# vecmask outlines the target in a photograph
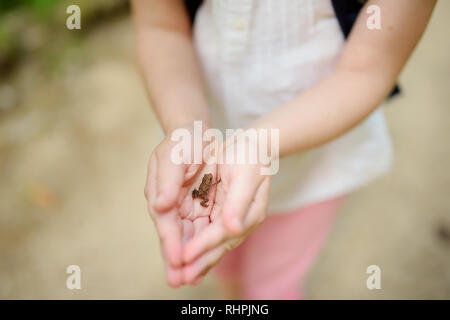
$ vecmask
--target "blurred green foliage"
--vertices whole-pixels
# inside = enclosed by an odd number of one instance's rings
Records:
[[[40,57],[41,61],[48,61],[54,65],[63,51],[62,47],[66,46],[70,48],[76,47],[88,30],[93,30],[95,26],[108,20],[109,18],[128,11],[128,0],[0,0],[0,75],[13,70],[26,57]],[[66,7],[73,4],[79,5],[82,9],[83,21],[83,29],[79,32],[68,31],[66,27]]]
[[[60,0],[0,0],[0,15],[6,12],[20,7],[30,9],[35,15],[40,16],[45,16],[49,14],[57,4]]]

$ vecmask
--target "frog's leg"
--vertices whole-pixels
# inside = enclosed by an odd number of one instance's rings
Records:
[[[201,198],[203,199],[202,200],[200,204],[204,207],[208,207],[208,203],[209,199],[205,196]]]

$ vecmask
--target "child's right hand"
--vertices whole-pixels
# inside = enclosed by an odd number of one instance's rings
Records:
[[[168,284],[174,287],[184,284],[182,268],[182,258],[183,244],[209,224],[209,218],[213,205],[212,200],[207,208],[200,205],[200,199],[192,199],[192,190],[200,185],[201,179],[205,173],[211,173],[216,177],[217,166],[200,164],[177,164],[172,161],[171,156],[172,149],[178,142],[171,141],[169,135],[156,147],[149,161],[145,194],[147,201],[147,209],[155,224],[161,243],[161,250],[165,262]],[[209,196],[213,200],[216,188],[212,187]],[[187,129],[192,133],[192,128]]]
[[[147,200],[147,209],[155,224],[160,240],[162,253],[165,263],[168,284],[176,288],[182,284],[182,280],[183,276],[180,268],[182,263],[182,222],[176,206],[183,185],[200,169],[200,165],[175,164],[171,160],[171,151],[176,142],[170,141],[170,134],[156,147],[151,156],[148,166],[147,179],[144,193]]]

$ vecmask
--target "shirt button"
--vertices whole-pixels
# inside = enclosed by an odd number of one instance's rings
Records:
[[[245,27],[245,21],[241,18],[235,18],[233,22],[233,28],[236,30],[243,30]]]

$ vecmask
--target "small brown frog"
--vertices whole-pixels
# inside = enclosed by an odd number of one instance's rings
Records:
[[[211,187],[220,183],[221,179],[214,183],[212,183],[213,177],[212,173],[208,173],[203,176],[202,181],[198,189],[194,189],[192,192],[192,199],[199,198],[203,200],[200,202],[201,206],[205,207],[209,207],[207,203],[209,200],[207,196]]]

